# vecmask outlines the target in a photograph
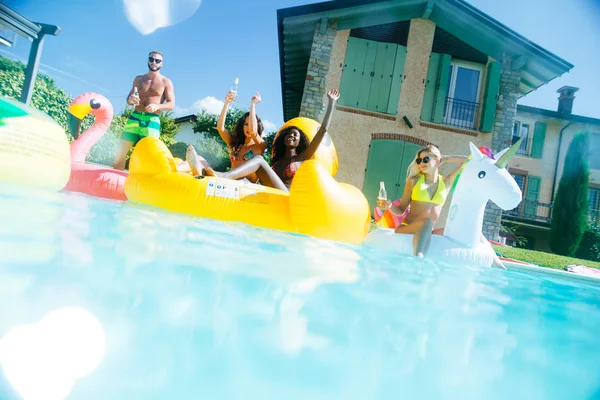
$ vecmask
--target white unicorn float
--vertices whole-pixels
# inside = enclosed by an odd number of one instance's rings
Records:
[[[518,206],[522,199],[521,189],[506,168],[510,159],[519,147],[521,140],[500,152],[492,159],[482,153],[474,144],[470,142],[471,158],[465,164],[456,185],[449,210],[447,221],[443,235],[432,235],[428,256],[444,256],[470,265],[487,266],[492,266],[495,253],[489,242],[481,240],[484,211],[489,199],[503,210],[509,210]],[[371,231],[363,243],[368,246],[387,250],[399,253],[413,254],[413,234],[396,234],[393,229],[381,228]]]

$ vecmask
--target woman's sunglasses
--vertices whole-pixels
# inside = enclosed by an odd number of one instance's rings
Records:
[[[149,57],[148,60],[150,62],[155,62],[156,64],[160,64],[162,61],[162,59],[156,59],[152,57]]]
[[[429,156],[426,156],[422,158],[419,157],[414,161],[418,164],[416,165],[420,165],[422,161],[425,164],[427,164],[430,160]]]

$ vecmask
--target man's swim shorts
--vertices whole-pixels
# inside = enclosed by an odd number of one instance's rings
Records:
[[[158,138],[160,134],[160,115],[147,112],[133,111],[126,123],[125,129],[122,131],[121,139],[129,141],[135,144],[144,137],[150,136]]]

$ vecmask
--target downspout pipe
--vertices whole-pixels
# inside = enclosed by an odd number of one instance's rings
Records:
[[[572,125],[573,122],[570,122],[564,126],[560,131],[559,135],[559,139],[556,160],[555,169],[554,173],[552,189],[551,196],[552,204],[554,200],[556,185],[557,176],[559,161],[563,136],[563,133],[565,129]]]

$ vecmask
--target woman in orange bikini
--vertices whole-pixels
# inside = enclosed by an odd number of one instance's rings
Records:
[[[401,224],[395,228],[395,232],[401,234],[414,234],[413,243],[415,256],[423,257],[428,250],[434,225],[440,214],[445,201],[462,164],[466,161],[468,157],[456,156],[449,156],[443,157],[437,147],[430,145],[418,151],[413,162],[409,166],[403,195],[398,206],[388,202],[388,207],[393,214],[401,216],[410,205],[410,210]],[[454,171],[445,177],[439,174],[439,167],[442,162],[458,163],[459,165]]]
[[[217,123],[217,129],[222,139],[227,145],[229,151],[232,170],[256,156],[262,156],[266,148],[266,142],[262,139],[262,135],[264,128],[261,120],[256,116],[255,105],[261,101],[261,97],[259,93],[252,97],[250,105],[250,111],[246,113],[238,120],[232,133],[225,128],[225,121],[229,104],[235,101],[235,97],[234,93],[230,91],[226,96],[222,110]],[[187,147],[186,158],[187,162],[179,164],[178,170],[184,172],[192,171],[195,175],[197,174],[191,164],[190,159],[195,163],[199,162],[203,168],[207,168],[212,169],[209,163],[202,157],[197,154],[194,147],[191,145]],[[251,183],[256,183],[258,179],[256,174],[248,174],[250,175],[240,177],[240,179],[247,178]]]
[[[269,166],[262,156],[256,154],[253,158],[228,172],[216,172],[203,164],[192,156],[188,160],[195,176],[201,171],[204,176],[216,176],[231,179],[238,179],[245,176],[256,174],[262,184],[281,190],[288,191],[296,171],[303,161],[310,159],[316,152],[328,129],[335,104],[339,97],[339,89],[332,89],[327,94],[329,101],[327,110],[321,126],[311,142],[301,129],[292,125],[282,130],[273,145],[272,167]]]

